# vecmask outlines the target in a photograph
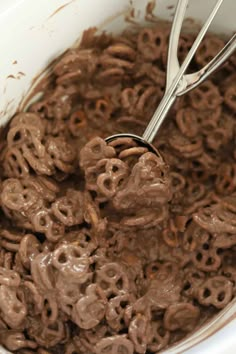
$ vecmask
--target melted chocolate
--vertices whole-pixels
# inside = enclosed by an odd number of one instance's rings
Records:
[[[96,36],[93,30],[86,32],[80,48],[68,50],[55,64],[49,79],[44,82],[42,98],[27,110],[14,116],[0,140],[0,246],[0,344],[9,350],[21,354],[39,353],[94,354],[110,353],[114,354],[155,353],[184,338],[216,314],[230,302],[236,293],[236,190],[235,105],[236,90],[235,75],[235,57],[215,76],[178,101],[166,121],[154,143],[161,156],[155,155],[128,138],[105,143],[104,138],[115,133],[128,132],[140,135],[163,95],[169,26],[160,22],[152,28],[141,28],[137,31],[128,30],[116,37],[106,35]],[[196,70],[210,60],[223,45],[223,40],[210,34],[202,43],[192,63],[192,69]],[[192,43],[195,36],[184,33],[180,39],[179,54],[182,61]]]

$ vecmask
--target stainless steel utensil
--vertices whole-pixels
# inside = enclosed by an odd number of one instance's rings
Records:
[[[166,88],[165,93],[160,103],[142,136],[142,137],[132,134],[117,134],[106,138],[106,142],[109,142],[119,138],[133,138],[139,145],[146,146],[151,151],[156,153],[156,150],[152,143],[162,123],[177,97],[181,96],[198,86],[201,83],[220,67],[229,57],[233,53],[236,48],[236,32],[222,49],[210,62],[197,72],[189,74],[185,74],[186,71],[202,40],[224,0],[218,0],[200,31],[197,37],[181,66],[180,66],[177,53],[178,51],[178,44],[182,25],[189,0],[178,0],[170,35],[169,44],[167,64],[166,83]]]

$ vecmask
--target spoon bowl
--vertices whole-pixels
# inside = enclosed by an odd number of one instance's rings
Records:
[[[122,134],[117,134],[110,136],[105,139],[106,142],[109,143],[115,140],[120,139],[131,139],[140,146],[143,147],[147,148],[149,152],[151,152],[155,154],[159,157],[160,157],[160,153],[158,151],[151,143],[147,142],[144,138],[134,134],[128,133],[120,133]]]

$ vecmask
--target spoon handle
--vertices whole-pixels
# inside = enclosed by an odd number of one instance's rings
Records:
[[[180,0],[182,1],[178,1],[176,8],[170,35],[168,50],[167,62],[166,83],[166,91],[167,91],[177,74],[180,68],[180,66],[178,58],[178,47],[181,30],[184,18],[188,4],[189,0]]]
[[[212,10],[206,21],[200,31],[184,61],[172,82],[167,90],[164,95],[159,105],[147,127],[143,135],[143,137],[147,142],[152,143],[160,127],[168,112],[174,103],[177,96],[177,90],[185,86],[184,73],[185,73],[203,38],[214,18],[218,10],[222,4],[224,0],[218,0]],[[180,7],[185,13],[186,7],[181,5],[181,3],[185,4],[187,2],[184,0],[179,0],[175,13],[175,18],[181,13],[177,11]],[[171,32],[170,40],[173,40],[175,38],[174,27],[172,27]],[[179,26],[179,22],[174,19],[174,23]],[[182,15],[181,17],[182,21],[183,19]],[[173,52],[171,50],[170,54]]]
[[[221,66],[229,57],[236,49],[236,33],[235,33],[226,44],[218,54],[207,64],[204,67],[198,71],[190,74],[184,75],[185,81],[185,85],[186,85],[183,89],[179,90],[177,90],[177,96],[181,96],[188,92],[197,86],[205,80]]]

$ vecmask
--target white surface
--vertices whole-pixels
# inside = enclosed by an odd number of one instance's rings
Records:
[[[142,22],[147,0],[40,0],[0,0],[0,80],[0,125],[5,123],[15,112],[19,104],[30,88],[33,78],[37,75],[56,57],[73,44],[80,36],[83,30],[93,26],[99,26],[100,29],[117,30],[125,26],[124,15],[131,11],[131,3],[133,4],[137,18]],[[236,301],[225,309],[218,318],[176,347],[165,352],[171,354],[184,353],[193,354],[231,354],[236,353]],[[225,0],[211,29],[220,33],[232,32],[236,30],[235,16],[236,12],[236,0]],[[216,0],[191,0],[187,15],[198,20],[204,20]],[[159,17],[170,18],[173,14],[173,9],[168,9],[168,6],[175,4],[175,0],[158,0],[155,12]],[[235,318],[226,326],[217,332],[217,328],[221,328],[233,314]],[[59,11],[53,15],[56,10],[63,5],[67,5]],[[0,353],[7,353],[4,349],[0,349]],[[16,78],[6,78],[13,74]],[[13,64],[16,60],[18,64]],[[196,345],[198,341],[202,342]]]

